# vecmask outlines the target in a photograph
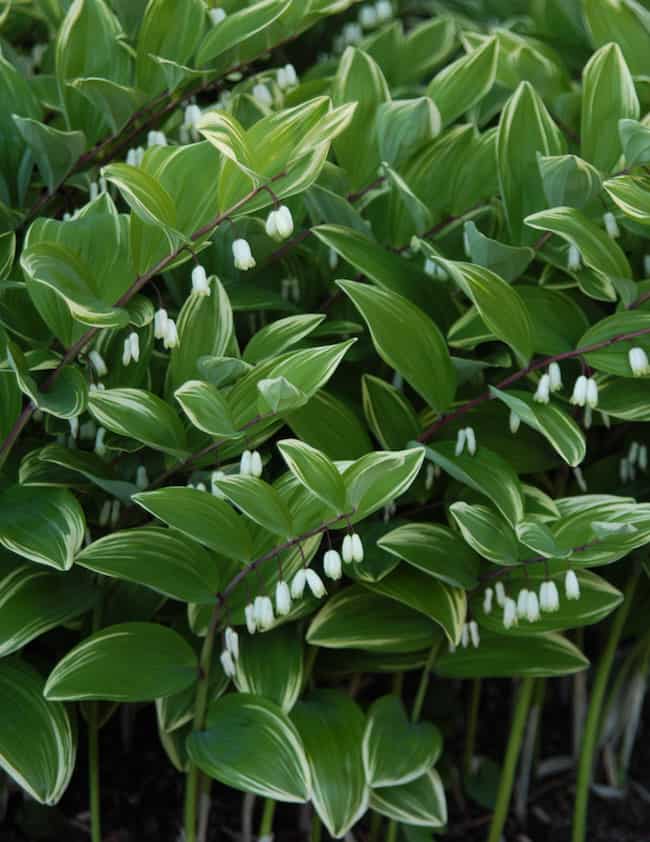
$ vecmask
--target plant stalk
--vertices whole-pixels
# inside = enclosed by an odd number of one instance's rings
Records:
[[[606,645],[597,668],[584,731],[583,741],[578,770],[572,834],[572,842],[585,842],[586,838],[589,791],[591,783],[594,757],[602,719],[601,715],[605,693],[615,654],[625,622],[628,616],[635,589],[640,573],[640,566],[636,565],[626,585],[623,601],[614,616]]]
[[[472,762],[475,752],[478,717],[480,706],[482,683],[481,679],[474,679],[472,684],[467,725],[463,766],[463,776],[468,779],[472,772]]]
[[[488,837],[488,842],[499,842],[508,814],[517,762],[520,751],[535,682],[534,678],[523,678],[518,691],[517,699],[498,790],[497,799]]]
[[[264,803],[264,807],[258,835],[261,841],[272,835],[274,818],[276,807],[276,803],[273,799],[267,798]]]

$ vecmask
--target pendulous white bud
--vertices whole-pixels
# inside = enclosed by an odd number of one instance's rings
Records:
[[[263,470],[263,464],[260,452],[256,450],[251,453],[250,468],[249,473],[253,476],[258,478],[262,476]]]
[[[548,366],[548,372],[551,392],[556,392],[562,389],[563,385],[561,369],[558,363],[554,361]]]
[[[528,598],[529,593],[528,589],[524,588],[518,593],[517,606],[517,616],[521,619],[525,618],[527,614]]]
[[[252,95],[259,104],[267,107],[272,105],[273,99],[271,92],[267,86],[262,83],[257,83],[252,90]]]
[[[578,271],[581,267],[582,260],[580,252],[578,248],[574,245],[570,245],[568,252],[567,261],[567,267],[569,271]]]
[[[221,8],[210,8],[208,12],[210,19],[212,25],[215,26],[222,22],[227,16],[227,14],[225,10]]]
[[[154,335],[156,339],[163,339],[165,336],[168,319],[168,315],[166,309],[160,308],[155,312],[154,319]]]
[[[475,432],[472,427],[468,427],[465,429],[466,437],[466,445],[468,453],[473,456],[477,450],[477,444]]]
[[[237,660],[239,656],[239,640],[237,632],[230,627],[227,627],[224,634],[226,647],[228,651],[230,651],[234,660]]]
[[[570,400],[572,404],[584,407],[587,400],[588,380],[586,376],[580,375],[575,382],[572,395]]]
[[[303,595],[305,588],[307,579],[306,578],[306,570],[301,568],[294,576],[291,585],[291,595],[293,599],[300,599]]]
[[[298,78],[294,67],[292,64],[288,64],[283,67],[278,69],[277,74],[277,85],[283,90],[298,85]]]
[[[245,617],[247,629],[250,634],[254,634],[257,630],[257,625],[255,613],[255,609],[253,604],[247,604],[245,607]]]
[[[337,580],[341,578],[342,574],[342,562],[340,554],[335,549],[330,549],[324,553],[323,566],[324,572],[327,577],[333,580]]]
[[[393,9],[390,0],[378,0],[375,5],[376,13],[379,21],[382,22],[389,20],[393,14]]]
[[[603,219],[608,236],[613,239],[616,239],[620,237],[620,230],[616,218],[613,213],[608,211],[604,214]]]
[[[315,598],[319,599],[326,595],[326,589],[320,577],[314,570],[308,568],[305,570],[306,582]]]
[[[234,661],[232,655],[230,651],[226,649],[220,653],[220,660],[223,670],[225,674],[228,678],[233,678],[236,674],[236,669]]]
[[[595,409],[598,405],[599,395],[597,381],[593,378],[588,378],[587,383],[586,405],[592,409]]]
[[[639,347],[635,347],[630,349],[628,356],[629,363],[633,376],[638,377],[650,374],[650,362],[646,353],[645,350]]]
[[[352,534],[345,534],[342,545],[342,558],[345,563],[351,563],[353,560]]]
[[[528,591],[526,606],[526,619],[530,622],[536,622],[540,617],[540,604],[536,593],[532,590]]]
[[[192,292],[197,295],[202,296],[210,296],[211,293],[206,271],[204,267],[199,264],[194,267],[191,277],[192,283]]]
[[[568,600],[578,600],[580,597],[580,588],[578,579],[576,574],[573,570],[569,569],[566,574],[564,583],[565,587],[565,595]]]
[[[536,391],[533,396],[533,400],[539,403],[548,404],[550,397],[550,376],[547,374],[543,374],[539,381]]]
[[[480,643],[480,638],[479,629],[478,625],[476,621],[472,620],[469,624],[469,634],[471,641],[472,645],[476,648],[478,648]]]
[[[520,427],[521,423],[521,419],[519,415],[512,409],[509,416],[509,427],[510,431],[513,435],[517,433]]]
[[[281,580],[276,584],[275,595],[276,613],[280,616],[284,616],[288,615],[291,609],[292,603],[290,590],[288,585],[285,581]]]
[[[105,377],[108,373],[108,369],[104,360],[100,353],[96,350],[92,350],[89,355],[89,359],[98,377]]]
[[[234,241],[232,245],[232,250],[235,267],[242,271],[248,271],[256,266],[256,262],[252,254],[250,246],[247,240],[240,238]]]
[[[502,582],[497,582],[495,585],[495,595],[497,604],[501,607],[504,607],[506,599],[506,592],[504,586]]]
[[[503,607],[503,624],[506,629],[508,629],[517,624],[517,613],[516,604],[512,598],[506,598]]]
[[[139,465],[136,471],[136,479],[135,483],[138,490],[145,490],[149,485],[149,480],[146,469],[145,465]]]
[[[179,340],[176,325],[173,319],[168,318],[165,327],[165,333],[163,339],[163,344],[166,349],[172,349],[178,346]]]
[[[490,614],[492,610],[493,592],[493,588],[487,587],[484,592],[483,606],[483,610],[486,615]]]
[[[240,466],[239,471],[241,475],[247,476],[252,474],[252,454],[250,450],[246,450],[241,454],[240,461]]]
[[[361,538],[357,533],[353,533],[351,537],[352,551],[352,560],[357,563],[363,562],[364,558],[364,550]]]
[[[268,215],[265,227],[267,235],[278,242],[286,239],[290,237],[294,230],[294,225],[291,213],[287,206],[283,205],[276,210],[272,210]]]

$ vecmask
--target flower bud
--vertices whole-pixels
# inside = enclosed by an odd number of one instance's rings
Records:
[[[520,427],[521,423],[521,419],[519,415],[512,409],[509,416],[509,425],[510,431],[513,435],[517,433]]]
[[[580,597],[580,588],[578,579],[575,572],[571,569],[567,571],[565,578],[565,590],[566,598],[570,600],[578,600]]]
[[[270,107],[273,103],[273,97],[268,87],[265,84],[259,83],[252,88],[252,94],[256,101],[261,105]]]
[[[257,629],[257,625],[254,604],[247,604],[245,607],[245,617],[247,629],[250,634],[254,634]]]
[[[587,399],[588,381],[586,376],[580,375],[575,382],[572,396],[570,400],[572,404],[584,407]]]
[[[596,380],[593,378],[589,378],[587,381],[587,386],[586,403],[591,409],[595,409],[598,405],[599,396],[598,393],[598,386]]]
[[[465,429],[466,439],[466,445],[468,453],[473,456],[477,450],[477,443],[475,433],[472,427],[468,427]]]
[[[647,355],[644,349],[639,347],[635,347],[629,350],[628,357],[629,363],[633,376],[638,377],[650,374],[650,363]]]
[[[613,239],[616,239],[620,237],[620,230],[616,218],[613,213],[608,211],[604,214],[603,219],[608,236]]]
[[[493,589],[489,587],[484,590],[483,610],[486,615],[490,614],[492,610]]]
[[[324,572],[327,577],[333,580],[337,580],[341,578],[342,574],[342,563],[340,554],[335,550],[331,549],[325,552],[323,563]]]
[[[540,617],[540,606],[537,595],[533,590],[528,591],[526,606],[526,617],[529,623],[536,622]]]
[[[517,614],[516,605],[513,599],[509,598],[506,598],[503,605],[503,624],[506,629],[508,629],[517,624]]]
[[[227,14],[225,10],[221,8],[210,8],[208,12],[210,19],[212,25],[215,26],[222,22],[227,16]]]
[[[502,582],[497,582],[495,585],[495,595],[497,604],[502,608],[505,604],[506,598],[506,594],[504,586]]]
[[[574,245],[570,245],[568,252],[567,263],[567,267],[569,271],[578,271],[581,267],[581,263],[582,261],[580,252],[578,248]]]
[[[285,581],[281,580],[277,582],[275,593],[276,613],[280,616],[286,616],[290,612],[292,604],[290,590],[288,585]]]
[[[166,323],[163,344],[166,349],[172,349],[178,346],[179,342],[177,330],[174,320],[168,318]]]
[[[192,285],[192,292],[200,296],[210,296],[211,292],[205,268],[201,265],[196,265],[193,270],[191,275]]]
[[[144,465],[139,465],[136,471],[136,487],[142,491],[146,489],[149,485],[149,480],[146,469]]]
[[[245,450],[241,455],[240,460],[240,466],[239,470],[240,474],[246,476],[251,475],[252,471],[252,455],[249,450]]]
[[[291,597],[294,599],[298,599],[302,598],[306,584],[306,570],[301,568],[294,576],[291,585]]]
[[[326,595],[326,589],[321,579],[316,572],[309,568],[305,569],[306,582],[315,598],[319,599]]]
[[[517,614],[518,618],[522,619],[527,616],[528,597],[529,593],[528,589],[524,588],[519,592],[517,603]]]
[[[364,551],[362,541],[360,537],[357,533],[353,533],[351,537],[352,543],[352,560],[357,563],[363,562],[364,558]]]
[[[548,404],[550,396],[550,378],[548,374],[543,374],[539,381],[536,391],[533,396],[533,400],[539,403]]]
[[[476,621],[472,620],[469,624],[469,634],[472,644],[476,648],[478,648],[480,644],[480,638],[479,629],[478,625]]]
[[[352,535],[347,533],[344,537],[342,547],[342,558],[345,563],[351,563],[353,560],[353,552]]]
[[[226,646],[227,650],[231,653],[234,660],[236,661],[239,656],[239,640],[237,632],[229,626],[224,632]]]
[[[256,262],[252,254],[249,243],[244,239],[240,238],[235,240],[232,245],[232,249],[235,267],[242,271],[248,271],[256,266]]]
[[[263,465],[261,457],[260,452],[256,450],[251,453],[250,470],[251,475],[258,478],[262,476],[263,470]]]
[[[548,368],[548,372],[551,392],[556,392],[562,389],[563,385],[561,370],[559,364],[556,362],[551,362]]]
[[[100,353],[96,350],[92,350],[89,355],[89,359],[98,377],[105,377],[108,373],[108,369],[104,360]]]
[[[234,661],[231,652],[227,650],[223,650],[220,656],[220,660],[223,670],[225,674],[228,678],[233,678],[236,673],[236,669]]]

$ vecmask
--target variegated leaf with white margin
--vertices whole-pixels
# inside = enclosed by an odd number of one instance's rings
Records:
[[[348,499],[355,510],[350,522],[358,522],[399,497],[411,486],[421,467],[424,459],[424,451],[421,447],[409,450],[399,451],[378,451],[364,455],[345,469],[343,475]]]
[[[336,690],[318,690],[311,693],[292,710],[291,717],[299,732],[306,750],[312,778],[312,799],[315,810],[331,836],[337,839],[341,838],[361,819],[368,807],[369,791],[366,784],[362,756],[362,744],[365,725],[365,718],[360,708],[348,695]]]
[[[530,393],[514,390],[506,392],[490,385],[490,391],[493,396],[504,403],[524,423],[543,435],[560,456],[572,467],[579,466],[586,455],[586,442],[584,434],[574,420],[558,406],[552,403],[544,404],[534,402]]]
[[[58,802],[67,788],[74,769],[76,750],[76,734],[64,704],[45,700],[43,693],[44,680],[32,667],[16,658],[0,661],[0,708],[2,712],[3,724],[0,730],[0,767],[35,799],[41,803],[51,805]]]
[[[86,527],[84,513],[76,498],[66,489],[14,485],[0,494],[0,543],[10,550],[33,561],[61,570],[67,570],[72,566],[75,554],[81,547]]]
[[[240,693],[224,696],[209,707],[205,730],[192,733],[187,742],[189,757],[204,773],[228,786],[278,801],[290,803],[304,803],[311,796],[311,782],[310,771],[301,737],[290,719],[274,702],[257,695]]]
[[[447,821],[446,799],[442,782],[437,772],[432,769],[415,780],[400,786],[377,789],[372,789],[370,797],[370,807],[377,812],[401,823],[414,826],[439,828],[444,826]]]
[[[259,695],[278,704],[285,713],[289,712],[298,700],[304,680],[302,642],[294,626],[285,625],[261,635],[246,635],[240,638],[240,650],[236,665],[235,683],[239,692]]]
[[[431,722],[410,723],[401,700],[397,695],[387,695],[375,700],[368,712],[362,748],[367,784],[373,788],[393,787],[411,782],[425,774],[436,762],[442,750],[442,734]]]

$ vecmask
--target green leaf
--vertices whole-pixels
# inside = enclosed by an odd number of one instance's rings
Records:
[[[247,363],[254,364],[273,357],[284,352],[310,334],[322,323],[325,318],[324,314],[302,314],[297,316],[291,316],[274,322],[262,328],[250,340],[244,351],[243,358]]]
[[[425,448],[426,458],[438,465],[445,471],[461,483],[488,497],[513,526],[523,518],[524,512],[521,483],[509,463],[495,453],[480,445],[474,456],[464,453],[459,456],[455,455],[453,442],[440,442],[434,447]]]
[[[483,46],[458,59],[441,70],[428,85],[427,92],[438,108],[442,117],[443,125],[447,126],[483,99],[493,86],[496,76],[498,53],[498,40],[494,37],[487,40]]]
[[[416,306],[400,296],[364,284],[348,281],[336,282],[350,298],[367,323],[373,342],[378,353],[387,363],[397,370],[434,410],[441,411],[447,408],[453,399],[455,390],[455,374],[446,344],[434,322]]]
[[[344,133],[336,139],[333,145],[337,160],[349,176],[352,189],[362,187],[371,182],[376,175],[377,168],[381,161],[379,151],[376,124],[378,109],[382,103],[390,101],[390,93],[381,69],[371,56],[358,48],[348,47],[339,61],[338,70],[332,85],[332,99],[335,106],[339,106],[349,103],[356,103],[354,117]]]
[[[293,386],[309,398],[322,388],[333,375],[346,353],[356,340],[352,339],[335,345],[327,346],[320,346],[288,353],[284,358],[269,370],[267,379],[273,380],[274,378],[283,377]]]
[[[391,452],[376,451],[365,455],[346,468],[343,475],[347,495],[354,512],[349,522],[356,523],[396,499],[408,490],[422,466],[424,455],[422,448]]]
[[[541,156],[537,158],[545,194],[550,207],[569,206],[581,209],[590,204],[599,196],[602,186],[599,172],[590,164],[575,155],[547,156]]]
[[[604,182],[603,187],[614,202],[625,214],[635,221],[643,225],[650,225],[650,201],[648,197],[648,191],[650,187],[650,179],[644,176],[624,176],[612,178]]]
[[[582,7],[592,42],[598,47],[615,42],[619,45],[633,74],[645,74],[647,70],[647,46],[650,29],[650,13],[638,0],[584,0]]]
[[[613,339],[622,335],[646,330],[650,331],[650,313],[639,310],[630,310],[616,313],[606,317],[590,327],[579,340],[578,347],[586,347]],[[624,377],[629,377],[633,374],[629,361],[629,351],[634,347],[642,347],[646,353],[650,352],[650,334],[635,337],[628,340],[618,341],[607,347],[585,354],[588,364],[597,370]]]
[[[237,438],[242,435],[234,426],[232,417],[226,399],[216,387],[203,381],[191,380],[186,382],[175,391],[174,396],[193,425],[200,430],[217,438]]]
[[[255,522],[271,532],[286,538],[291,535],[293,529],[291,515],[287,507],[276,489],[262,480],[251,476],[239,475],[222,478],[215,483],[225,496]]]
[[[187,297],[180,311],[177,326],[179,343],[172,351],[167,377],[167,386],[171,392],[189,380],[196,379],[197,375],[205,376],[200,370],[201,358],[208,356],[220,357],[226,354],[233,338],[234,328],[232,310],[228,296],[221,282],[216,278],[211,281],[212,292],[210,296],[191,295]]]
[[[542,613],[539,621],[531,624],[526,619],[520,620],[518,624],[507,630],[503,628],[502,615],[499,610],[486,615],[483,609],[481,600],[478,596],[473,600],[472,609],[480,626],[500,634],[526,637],[549,632],[561,631],[590,625],[600,622],[617,608],[623,598],[622,594],[604,579],[589,571],[581,570],[576,572],[580,587],[580,600],[570,601],[563,596],[563,586],[564,572],[549,577],[555,581],[561,595],[559,609],[552,613]],[[544,570],[525,577],[509,578],[505,584],[507,591],[516,601],[518,593],[524,588],[536,590],[542,582],[547,579]]]
[[[90,410],[98,423],[115,433],[136,439],[148,446],[172,455],[183,456],[186,452],[186,442],[184,430],[179,418],[169,405],[152,393],[140,389],[126,388],[115,388],[91,393],[89,397]]]
[[[231,48],[240,45],[253,36],[268,27],[288,9],[291,4],[290,0],[261,0],[244,8],[230,12],[225,19],[208,31],[197,52],[196,61],[197,66],[204,66]]]
[[[447,808],[443,784],[436,770],[430,770],[414,781],[398,786],[372,790],[370,798],[370,808],[383,815],[408,826],[441,828],[447,823]]]
[[[532,326],[528,311],[517,289],[509,284],[493,272],[483,267],[468,263],[447,261],[437,256],[427,243],[420,241],[425,251],[435,263],[439,263],[449,274],[460,288],[472,301],[485,324],[493,334],[511,347],[526,362],[532,354]]]
[[[254,694],[268,699],[278,705],[285,713],[289,713],[300,696],[304,681],[302,640],[291,626],[283,626],[261,635],[248,635],[240,641],[240,650],[236,665],[235,683],[239,692]]]
[[[586,454],[586,439],[581,429],[570,416],[555,404],[541,404],[534,401],[530,393],[514,390],[502,391],[490,385],[490,393],[507,406],[517,415],[520,420],[543,435],[551,445],[568,464],[575,467],[581,464]]]
[[[10,275],[15,257],[16,245],[16,236],[14,231],[8,231],[0,235],[0,281],[6,280]]]
[[[297,409],[307,403],[308,399],[307,395],[287,380],[283,375],[279,377],[267,378],[259,381],[257,385],[258,395],[257,405],[262,415],[271,414],[275,415],[288,412]]]
[[[116,185],[125,201],[136,215],[144,222],[156,226],[161,226],[167,233],[176,228],[176,211],[174,201],[165,188],[141,168],[115,162],[102,168],[102,175],[110,182]]]
[[[410,723],[401,700],[393,694],[375,699],[369,710],[363,742],[363,757],[367,784],[373,788],[398,786],[417,779],[433,766],[442,752],[442,735],[434,725],[428,722]]]
[[[100,699],[118,701],[149,701],[179,692],[198,679],[198,660],[190,645],[177,633],[166,627],[151,623],[124,623],[102,629],[84,640],[59,661],[50,674],[43,692],[47,700],[67,700]]]
[[[588,668],[589,662],[579,649],[559,634],[549,633],[533,636],[497,635],[483,630],[479,647],[458,648],[454,653],[444,653],[436,660],[435,671],[445,678],[497,678],[530,677],[547,678],[573,674]]]
[[[325,390],[321,390],[309,400],[307,404],[299,409],[292,411],[285,417],[294,434],[307,443],[321,450],[333,459],[354,459],[373,448],[364,424],[351,406]]]
[[[220,573],[215,558],[203,549],[172,530],[155,527],[143,527],[109,534],[92,543],[81,551],[75,559],[77,564],[107,576],[144,585],[172,598],[188,602],[213,604],[221,584]]]
[[[88,577],[81,572],[55,573],[34,564],[18,564],[2,559],[0,569],[0,657],[4,657],[20,649],[36,637],[90,610],[96,602],[96,591]]]
[[[639,119],[640,107],[633,80],[620,48],[616,43],[609,43],[593,54],[583,71],[583,87],[581,121],[581,155],[598,169],[606,173],[616,166],[622,152],[618,129],[619,120],[626,118]]]
[[[160,57],[180,63],[188,62],[199,44],[206,24],[205,5],[199,0],[183,0],[181,16],[178,14],[179,8],[175,0],[150,0],[143,14],[137,38],[136,77],[137,85],[151,96],[164,89],[166,79],[161,67],[154,59]]]
[[[391,653],[414,652],[431,646],[435,636],[435,627],[429,618],[401,603],[372,592],[361,586],[353,585],[331,596],[312,620],[306,635],[307,642],[314,646],[336,649],[356,649]]]
[[[291,715],[305,746],[313,783],[312,801],[315,809],[329,833],[336,838],[341,838],[366,812],[369,795],[365,780],[361,749],[365,722],[362,711],[349,696],[337,690],[318,690],[310,694],[295,706]],[[340,774],[345,768],[345,775]]]
[[[0,543],[11,551],[31,560],[61,570],[67,570],[72,566],[75,554],[81,546],[85,531],[85,520],[83,510],[73,495],[65,489],[39,488],[24,486],[11,486],[0,494]]]
[[[366,587],[375,592],[396,600],[424,614],[441,626],[449,641],[455,644],[459,641],[466,614],[466,599],[464,590],[451,587],[436,579],[408,565],[400,565],[395,570],[378,582],[366,583]]]
[[[387,293],[396,293],[425,308],[430,305],[432,298],[431,291],[427,288],[423,274],[400,256],[378,244],[365,233],[334,224],[316,226],[312,230],[313,234],[357,270],[370,279]]]
[[[398,167],[414,154],[420,147],[439,134],[441,130],[441,116],[435,103],[428,97],[421,97],[416,99],[388,101],[379,106],[376,119],[378,144],[381,161],[387,163],[392,167]]]
[[[3,711],[4,725],[0,733],[0,767],[32,797],[42,804],[53,805],[59,801],[67,788],[75,766],[76,744],[76,731],[63,704],[46,701],[43,695],[43,679],[31,666],[16,659],[3,659],[0,665],[0,707]]]
[[[43,179],[50,193],[54,191],[71,170],[86,148],[86,139],[82,131],[62,131],[32,119],[20,117],[14,113],[13,119],[18,130],[29,147]]]
[[[21,255],[20,262],[27,279],[52,291],[67,304],[73,317],[85,324],[101,327],[125,327],[128,323],[128,315],[126,311],[103,301],[90,266],[63,244],[51,242],[40,242],[25,248]]]
[[[421,429],[416,413],[409,401],[400,391],[387,382],[369,374],[363,374],[362,379],[362,395],[364,411],[369,427],[385,449],[396,449],[403,447],[405,443],[417,439]]]
[[[450,506],[450,513],[458,526],[465,540],[479,555],[497,564],[506,565],[517,565],[519,560],[517,539],[515,533],[507,523],[499,518],[491,508],[481,505],[472,505],[458,500]]]
[[[456,534],[446,527],[438,524],[420,523],[412,522],[398,527],[383,535],[378,542],[378,546],[423,572],[453,586],[470,589],[476,586],[478,580],[479,558]]]
[[[61,418],[72,418],[78,416],[86,410],[87,406],[88,388],[86,380],[78,368],[70,366],[64,367],[54,386],[46,392],[40,391],[37,383],[29,373],[29,366],[19,347],[8,342],[7,349],[7,361],[15,376],[15,380],[20,390],[29,397],[36,407],[45,412]]]
[[[500,189],[504,202],[508,227],[515,244],[532,244],[536,237],[524,227],[524,218],[534,212],[546,207],[546,197],[537,162],[538,153],[544,156],[562,155],[566,152],[564,139],[532,85],[528,82],[522,82],[508,101],[501,114],[497,138],[497,160]]]
[[[311,792],[311,776],[302,740],[294,725],[278,705],[262,697],[244,693],[227,695],[210,705],[205,730],[192,733],[187,740],[188,753],[193,762],[207,775],[229,786],[281,802],[302,803],[309,799]]]
[[[169,487],[153,491],[140,493],[133,496],[133,500],[144,509],[173,528],[213,550],[235,560],[246,561],[252,557],[252,541],[244,519],[237,515],[226,502],[207,493],[186,487]]]
[[[626,118],[619,120],[618,127],[620,139],[626,164],[628,168],[650,162],[650,128],[636,120]]]
[[[477,228],[472,220],[465,223],[464,230],[472,262],[486,268],[510,283],[520,277],[534,258],[534,251],[527,247],[517,247],[509,246],[486,236]]]
[[[557,234],[570,244],[578,248],[585,264],[607,279],[615,278],[632,278],[632,272],[625,254],[619,245],[614,241],[599,227],[575,208],[560,207],[537,213],[527,217],[524,222],[532,228]]]
[[[530,519],[532,520],[522,521],[516,528],[516,534],[520,543],[532,550],[536,554],[548,558],[560,558],[570,556],[570,551],[561,548],[557,543],[550,528],[545,523]]]
[[[287,439],[278,443],[278,447],[289,469],[299,482],[330,507],[339,515],[348,509],[345,482],[332,461],[323,453],[296,439]]]
[[[122,85],[105,78],[94,77],[72,79],[68,84],[79,91],[103,115],[113,132],[117,134],[125,125],[144,102],[146,97],[143,92],[135,88]]]
[[[132,495],[136,489],[135,484],[117,479],[110,466],[94,453],[71,449],[63,445],[54,444],[48,445],[37,452],[39,461],[56,465],[78,474],[96,485],[108,494],[117,498],[125,504],[130,504]],[[26,484],[30,484],[23,480],[21,472],[21,480]]]

